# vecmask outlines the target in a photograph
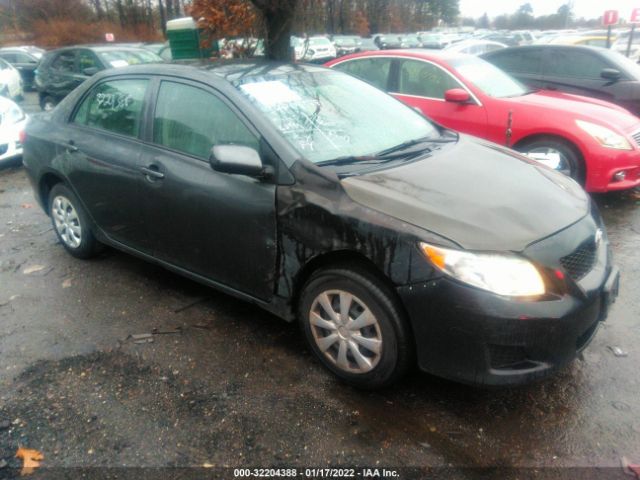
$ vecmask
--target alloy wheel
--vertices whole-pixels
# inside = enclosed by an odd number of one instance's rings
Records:
[[[561,151],[551,147],[541,146],[542,147],[537,147],[527,151],[526,155],[535,160],[559,172],[571,177],[574,173],[570,160]]]

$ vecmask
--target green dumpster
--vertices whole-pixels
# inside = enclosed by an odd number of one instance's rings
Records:
[[[173,60],[202,58],[203,54],[200,47],[200,39],[198,30],[195,21],[190,17],[186,17],[168,21],[166,27],[167,33]]]

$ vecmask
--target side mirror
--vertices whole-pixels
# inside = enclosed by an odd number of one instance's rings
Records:
[[[619,80],[621,77],[621,73],[619,70],[611,68],[606,68],[601,71],[601,77],[608,80],[615,81]]]
[[[255,149],[240,145],[230,144],[222,145],[215,145],[211,150],[209,161],[212,168],[216,171],[224,173],[245,175],[257,177],[263,174],[264,168],[260,157],[258,153]]]
[[[465,103],[469,102],[471,98],[469,93],[465,90],[460,88],[449,89],[449,90],[445,91],[445,100],[449,102],[458,103]]]
[[[92,76],[98,73],[99,69],[96,67],[89,67],[82,70],[83,74],[87,76]]]

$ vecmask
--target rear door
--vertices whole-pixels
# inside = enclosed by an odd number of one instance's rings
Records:
[[[463,89],[468,91],[463,84],[444,68],[434,63],[421,60],[397,58],[393,70],[393,77],[390,88],[390,93],[405,103],[419,110],[425,115],[442,125],[468,134],[482,137],[486,135],[487,127],[487,114],[484,106],[474,98],[468,103],[453,103],[445,100],[445,91],[452,89]]]
[[[606,68],[616,68],[596,53],[586,49],[570,48],[554,48],[547,50],[543,65],[544,88],[551,90],[556,90],[574,94],[583,95],[611,101],[615,99],[614,87],[615,83],[601,78],[601,71]]]
[[[141,196],[142,176],[139,167],[141,144],[139,140],[142,129],[144,107],[150,79],[142,77],[120,78],[100,82],[85,95],[72,115],[66,128],[59,139],[59,154],[63,157],[70,182],[96,224],[113,240],[149,254],[150,249],[145,225],[143,221]]]
[[[141,167],[146,169],[142,189],[144,219],[153,241],[154,256],[186,270],[256,297],[266,300],[273,294],[276,247],[275,182],[242,175],[233,175],[214,171],[208,161],[212,145],[241,144],[258,150],[265,162],[268,156],[257,132],[240,112],[219,92],[203,84],[181,80],[164,79],[159,83],[157,97],[150,110],[151,128],[141,154]]]

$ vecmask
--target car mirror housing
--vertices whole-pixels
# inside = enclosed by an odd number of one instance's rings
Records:
[[[216,171],[224,173],[245,175],[257,177],[263,174],[264,168],[259,153],[254,149],[246,146],[234,144],[224,144],[222,145],[216,145],[212,147],[209,160],[212,168]]]
[[[621,72],[619,70],[611,68],[606,68],[602,70],[600,75],[604,79],[615,81],[619,80],[621,76]]]
[[[82,70],[84,75],[88,76],[92,76],[98,73],[99,69],[96,67],[89,67]]]
[[[465,103],[469,102],[471,98],[469,93],[465,90],[461,88],[453,88],[455,89],[450,89],[445,92],[445,100],[449,102],[460,103]]]

